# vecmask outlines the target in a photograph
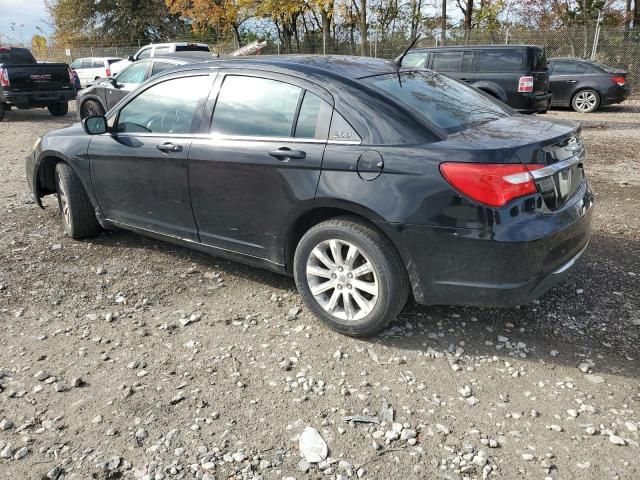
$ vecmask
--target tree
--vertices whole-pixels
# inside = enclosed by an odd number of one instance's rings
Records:
[[[356,15],[358,19],[360,34],[360,54],[364,56],[367,55],[367,39],[368,35],[367,20],[367,0],[352,0],[352,4],[354,8]]]
[[[469,33],[473,25],[474,0],[455,0],[464,17],[463,20],[463,25],[465,32],[465,38],[468,38]]]
[[[46,38],[42,35],[38,34],[34,34],[31,39],[31,48],[34,50],[41,50],[46,48],[47,42]]]

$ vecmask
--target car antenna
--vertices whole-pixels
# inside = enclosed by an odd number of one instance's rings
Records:
[[[413,47],[419,39],[421,36],[421,34],[418,34],[403,52],[401,55],[394,60],[393,61],[397,68],[400,68],[402,64],[402,61],[404,58]]]

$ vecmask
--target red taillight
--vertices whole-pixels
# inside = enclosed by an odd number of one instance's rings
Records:
[[[614,76],[610,78],[613,82],[620,86],[624,86],[626,84],[626,80],[625,76]]]
[[[109,67],[107,67],[105,72],[107,77],[111,77],[111,71]]]
[[[503,164],[489,164],[447,162],[440,164],[440,170],[445,179],[457,190],[462,194],[480,203],[494,207],[502,207],[514,199],[520,197],[536,193],[537,189],[533,178],[529,172],[544,166],[541,165]]]
[[[10,82],[7,70],[4,68],[0,68],[0,86],[4,87],[8,87],[10,86]]]
[[[533,82],[534,80],[532,76],[524,76],[519,78],[518,92],[533,92]]]

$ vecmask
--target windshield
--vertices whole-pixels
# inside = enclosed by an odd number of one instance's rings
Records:
[[[515,113],[512,109],[496,100],[488,97],[474,89],[443,75],[434,72],[416,71],[380,75],[362,79],[365,83],[377,90],[389,95],[392,99],[418,116],[448,133],[453,133],[461,131],[475,125],[492,121]]]

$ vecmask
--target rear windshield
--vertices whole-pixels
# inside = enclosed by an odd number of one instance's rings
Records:
[[[0,64],[10,65],[31,64],[37,63],[33,57],[29,51],[24,49],[12,49],[6,50],[0,49]]]
[[[405,72],[375,76],[362,79],[366,84],[383,93],[415,114],[419,117],[449,133],[459,132],[473,126],[515,114],[509,107],[481,93],[476,90],[446,76],[431,72]]]
[[[175,52],[193,51],[210,52],[210,50],[208,46],[204,46],[198,45],[192,44],[194,45],[190,45],[176,46]]]
[[[107,59],[108,64],[110,65],[117,62],[121,61],[123,59],[117,58],[115,59]]]

